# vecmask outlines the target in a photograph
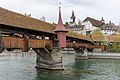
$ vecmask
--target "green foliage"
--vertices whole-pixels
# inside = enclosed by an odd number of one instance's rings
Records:
[[[69,26],[69,23],[67,22],[65,22],[65,26]]]
[[[92,32],[92,34],[96,34],[103,35],[100,29],[98,28]]]
[[[107,50],[110,52],[112,52],[119,53],[120,51],[120,43],[116,42],[117,43],[114,43],[110,46],[111,45],[107,46]]]

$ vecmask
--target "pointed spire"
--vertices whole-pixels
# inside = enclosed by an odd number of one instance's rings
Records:
[[[110,19],[109,24],[110,26],[112,23]]]
[[[53,31],[56,32],[60,32],[58,31],[67,32],[69,31],[64,27],[62,20],[61,13],[61,7],[59,7],[59,15],[58,24],[55,30]]]
[[[102,17],[101,21],[104,22],[105,22],[104,18]]]
[[[72,24],[76,23],[75,22],[75,17],[76,19],[74,12],[74,10],[72,10],[72,14],[71,19]]]
[[[71,18],[73,19],[76,18],[74,12],[74,10],[72,10],[72,14]]]

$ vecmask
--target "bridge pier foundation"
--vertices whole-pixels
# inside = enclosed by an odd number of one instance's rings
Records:
[[[0,53],[2,53],[5,49],[6,48],[0,47]]]
[[[73,65],[75,61],[75,56],[76,52],[75,52],[74,48],[65,48],[62,50],[63,58],[63,63],[62,61],[64,68],[64,69],[68,69],[72,68]]]
[[[42,49],[34,49],[36,53],[37,52],[36,67],[37,68],[47,69],[52,70],[62,70],[68,68],[68,65],[70,68],[70,64],[72,67],[73,62],[74,64],[75,58],[75,52],[73,48],[68,49],[68,48],[63,49],[55,48],[49,53],[47,53],[49,52],[44,49],[46,48]]]
[[[36,64],[36,68],[46,69],[51,70],[63,70],[63,66],[61,56],[58,55],[60,58],[57,57],[56,59],[54,52],[55,51],[57,50],[52,50],[54,51],[50,52],[45,48],[42,48],[40,49],[34,49],[37,54]],[[60,52],[59,49],[58,52]]]
[[[81,60],[85,60],[88,59],[88,50],[85,48],[78,48],[80,49],[75,49],[76,53],[75,59]]]

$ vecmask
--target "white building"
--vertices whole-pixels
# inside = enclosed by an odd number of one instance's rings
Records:
[[[110,20],[109,24],[104,24],[106,25],[101,26],[101,28],[100,28],[102,33],[106,35],[119,34],[118,29],[119,28],[112,23],[111,22]]]
[[[84,25],[83,34],[86,35],[92,33],[95,29],[99,28],[103,25],[105,24],[103,19],[103,17],[101,21],[88,17],[82,22],[82,25]]]
[[[83,31],[84,25],[77,25],[73,26],[67,26],[66,28],[70,31],[80,34],[83,34]]]

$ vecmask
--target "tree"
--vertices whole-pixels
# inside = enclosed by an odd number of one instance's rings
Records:
[[[65,26],[69,26],[69,23],[67,22],[65,22]]]
[[[97,36],[97,34],[102,35],[103,35],[103,34],[99,28],[95,29],[92,33],[92,34],[96,34]]]

